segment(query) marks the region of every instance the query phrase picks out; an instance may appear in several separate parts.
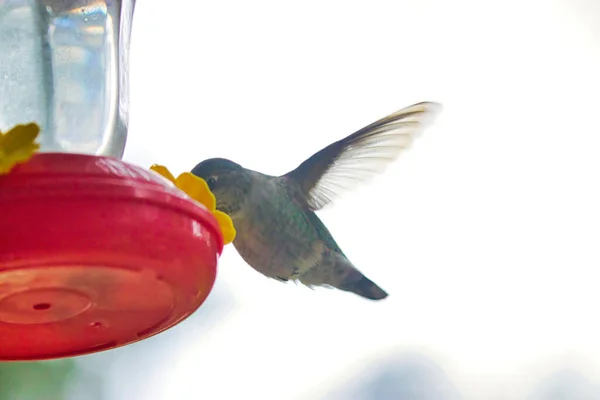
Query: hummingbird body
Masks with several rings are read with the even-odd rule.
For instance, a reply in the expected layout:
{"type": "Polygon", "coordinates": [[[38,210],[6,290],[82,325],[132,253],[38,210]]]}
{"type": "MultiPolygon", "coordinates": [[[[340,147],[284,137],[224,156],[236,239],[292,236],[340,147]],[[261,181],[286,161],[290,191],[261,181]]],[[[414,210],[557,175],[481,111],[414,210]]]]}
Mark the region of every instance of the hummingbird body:
{"type": "Polygon", "coordinates": [[[367,298],[384,298],[387,294],[355,269],[343,253],[325,226],[314,212],[303,208],[299,201],[300,189],[297,184],[286,177],[277,177],[265,175],[254,171],[246,170],[252,182],[250,191],[246,200],[238,212],[230,213],[237,233],[233,243],[243,260],[265,276],[282,281],[299,281],[307,286],[326,285],[357,292],[367,298]]]}
{"type": "Polygon", "coordinates": [[[236,236],[232,244],[246,263],[265,276],[282,281],[298,281],[309,287],[326,286],[348,291],[369,299],[378,300],[387,297],[387,293],[364,275],[349,261],[315,212],[334,200],[337,194],[355,183],[369,178],[395,159],[399,150],[407,147],[415,133],[422,129],[425,117],[429,117],[440,108],[434,103],[419,103],[376,122],[318,152],[294,170],[282,176],[271,176],[247,169],[232,161],[220,158],[209,159],[199,163],[191,172],[206,180],[217,200],[217,209],[229,214],[236,229],[236,236]]]}

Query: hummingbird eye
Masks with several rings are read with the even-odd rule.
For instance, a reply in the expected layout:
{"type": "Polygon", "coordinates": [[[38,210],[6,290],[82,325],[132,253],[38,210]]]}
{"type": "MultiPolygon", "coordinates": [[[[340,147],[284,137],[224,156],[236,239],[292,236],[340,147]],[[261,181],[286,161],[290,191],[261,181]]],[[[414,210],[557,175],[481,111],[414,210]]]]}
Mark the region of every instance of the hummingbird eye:
{"type": "Polygon", "coordinates": [[[213,190],[215,188],[217,180],[215,177],[209,177],[206,182],[211,190],[213,190]]]}

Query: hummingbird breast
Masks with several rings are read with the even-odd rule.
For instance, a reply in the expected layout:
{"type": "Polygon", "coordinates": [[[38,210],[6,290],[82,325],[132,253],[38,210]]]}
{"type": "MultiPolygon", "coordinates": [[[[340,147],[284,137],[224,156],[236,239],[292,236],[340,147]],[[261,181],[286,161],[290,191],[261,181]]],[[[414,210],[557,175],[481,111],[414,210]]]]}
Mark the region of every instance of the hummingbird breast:
{"type": "Polygon", "coordinates": [[[281,280],[294,280],[321,262],[325,249],[316,229],[305,215],[305,211],[296,203],[290,190],[275,178],[271,178],[255,185],[243,207],[243,211],[234,217],[234,224],[236,228],[236,237],[233,243],[240,256],[252,267],[265,276],[281,280]]]}

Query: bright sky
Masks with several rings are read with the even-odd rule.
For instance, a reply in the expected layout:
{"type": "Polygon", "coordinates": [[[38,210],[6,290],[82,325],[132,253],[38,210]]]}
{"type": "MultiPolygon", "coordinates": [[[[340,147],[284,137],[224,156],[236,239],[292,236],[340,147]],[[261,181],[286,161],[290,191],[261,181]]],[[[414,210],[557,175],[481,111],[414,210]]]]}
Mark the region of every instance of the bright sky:
{"type": "Polygon", "coordinates": [[[333,1],[282,2],[233,0],[167,6],[166,2],[138,1],[135,12],[131,52],[131,123],[125,160],[144,166],[161,162],[177,173],[190,170],[198,161],[217,156],[230,158],[249,168],[272,174],[286,173],[317,150],[398,109],[422,101],[439,101],[445,108],[437,121],[392,168],[370,185],[362,187],[320,215],[353,263],[391,294],[384,302],[371,302],[341,291],[311,289],[266,279],[245,264],[230,245],[222,256],[214,295],[229,297],[215,328],[205,332],[186,330],[186,322],[174,329],[172,346],[143,371],[148,380],[143,387],[119,386],[120,398],[153,400],[206,398],[333,399],[325,395],[377,363],[408,353],[421,353],[439,367],[465,399],[524,399],[558,370],[572,370],[594,384],[600,384],[600,325],[598,321],[600,249],[600,3],[593,0],[545,0],[486,2],[473,0],[333,1]]]}

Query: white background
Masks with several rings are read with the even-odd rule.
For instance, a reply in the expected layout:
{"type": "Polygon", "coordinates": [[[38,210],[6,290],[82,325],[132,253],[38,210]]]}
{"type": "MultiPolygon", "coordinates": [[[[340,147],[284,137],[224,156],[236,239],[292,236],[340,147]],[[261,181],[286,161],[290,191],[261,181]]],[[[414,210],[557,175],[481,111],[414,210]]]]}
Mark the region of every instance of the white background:
{"type": "MultiPolygon", "coordinates": [[[[169,349],[136,366],[139,382],[117,379],[124,364],[115,363],[112,399],[223,399],[227,398],[304,399],[354,398],[338,392],[341,385],[360,385],[373,368],[396,359],[410,366],[415,353],[440,373],[417,389],[422,399],[455,398],[448,394],[426,392],[436,386],[450,386],[465,399],[547,399],[539,391],[565,391],[568,400],[600,398],[600,325],[599,321],[600,209],[600,3],[594,0],[456,1],[241,1],[137,2],[131,48],[131,123],[125,160],[145,166],[160,162],[179,174],[207,157],[226,157],[264,173],[283,174],[321,148],[398,109],[422,101],[440,101],[445,108],[437,121],[387,173],[319,214],[354,264],[391,294],[384,302],[371,302],[340,291],[307,288],[266,279],[246,265],[231,246],[225,247],[213,296],[221,296],[229,306],[215,309],[211,330],[196,329],[188,321],[143,345],[151,353],[153,340],[168,341],[169,349]]],[[[387,394],[379,399],[403,398],[387,394]]]]}

